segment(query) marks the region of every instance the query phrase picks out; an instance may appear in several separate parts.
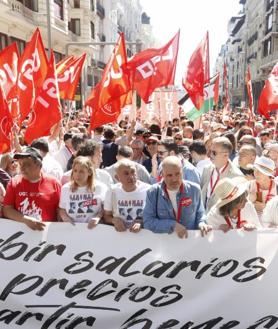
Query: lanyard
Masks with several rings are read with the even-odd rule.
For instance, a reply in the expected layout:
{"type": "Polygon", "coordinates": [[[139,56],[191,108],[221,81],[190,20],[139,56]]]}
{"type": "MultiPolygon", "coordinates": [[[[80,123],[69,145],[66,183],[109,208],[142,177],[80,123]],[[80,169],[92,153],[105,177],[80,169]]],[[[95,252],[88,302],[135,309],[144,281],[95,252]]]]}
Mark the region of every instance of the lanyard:
{"type": "MultiPolygon", "coordinates": [[[[271,178],[270,182],[267,195],[266,198],[265,204],[266,203],[274,196],[271,193],[272,188],[273,184],[273,180],[271,178]]],[[[260,186],[258,182],[256,182],[257,192],[260,193],[261,191],[260,186]]]]}
{"type": "MultiPolygon", "coordinates": [[[[178,210],[177,215],[173,206],[173,212],[174,216],[176,219],[176,221],[180,223],[181,218],[182,206],[184,206],[184,198],[180,198],[178,205],[178,210]]],[[[184,187],[183,183],[182,183],[179,189],[179,193],[182,194],[184,193],[184,187]]],[[[166,185],[164,187],[164,191],[167,196],[168,199],[170,200],[166,185]]]]}
{"type": "MultiPolygon", "coordinates": [[[[246,222],[247,221],[241,221],[241,212],[239,208],[237,215],[237,219],[236,228],[238,228],[238,229],[242,227],[246,222]]],[[[224,217],[224,218],[226,222],[229,227],[229,228],[233,228],[232,224],[232,220],[227,216],[224,217]]]]}
{"type": "Polygon", "coordinates": [[[221,174],[225,171],[228,166],[229,162],[227,162],[227,163],[222,170],[219,170],[219,171],[215,168],[213,169],[210,179],[210,186],[211,190],[210,192],[210,196],[212,195],[217,184],[220,178],[220,174],[221,174]],[[214,170],[216,170],[217,172],[217,178],[214,184],[213,183],[214,170]]]}

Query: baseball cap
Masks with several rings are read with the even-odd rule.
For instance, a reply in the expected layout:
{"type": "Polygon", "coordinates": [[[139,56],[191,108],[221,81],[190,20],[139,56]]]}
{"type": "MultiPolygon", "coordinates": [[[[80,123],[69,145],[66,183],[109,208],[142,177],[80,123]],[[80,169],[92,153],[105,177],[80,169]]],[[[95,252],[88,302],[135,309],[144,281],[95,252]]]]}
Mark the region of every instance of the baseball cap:
{"type": "Polygon", "coordinates": [[[42,157],[38,150],[33,147],[32,147],[26,146],[28,147],[23,148],[22,152],[18,152],[14,154],[13,158],[15,159],[19,159],[23,158],[30,157],[37,160],[42,161],[42,157]]]}

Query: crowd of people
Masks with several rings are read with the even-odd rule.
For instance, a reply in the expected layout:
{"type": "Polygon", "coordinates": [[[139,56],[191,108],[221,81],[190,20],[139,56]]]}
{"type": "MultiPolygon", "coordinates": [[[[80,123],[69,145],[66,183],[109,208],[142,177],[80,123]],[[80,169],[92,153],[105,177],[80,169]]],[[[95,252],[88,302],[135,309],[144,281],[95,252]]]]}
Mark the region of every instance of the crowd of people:
{"type": "Polygon", "coordinates": [[[117,232],[131,231],[135,233],[145,228],[155,233],[173,233],[182,238],[187,237],[189,230],[200,230],[203,236],[212,230],[221,230],[226,232],[232,229],[241,229],[250,231],[263,227],[275,227],[278,223],[278,202],[276,176],[278,175],[278,148],[276,122],[274,116],[267,119],[258,116],[252,117],[242,109],[238,109],[225,116],[220,110],[203,115],[198,127],[183,114],[161,126],[155,117],[151,122],[122,120],[118,123],[109,124],[98,128],[91,132],[83,112],[76,112],[76,117],[54,128],[51,136],[38,138],[28,145],[24,142],[24,129],[14,136],[14,150],[10,153],[2,154],[0,158],[0,217],[24,223],[33,230],[43,230],[46,222],[86,223],[90,230],[100,223],[113,226],[117,232]]]}

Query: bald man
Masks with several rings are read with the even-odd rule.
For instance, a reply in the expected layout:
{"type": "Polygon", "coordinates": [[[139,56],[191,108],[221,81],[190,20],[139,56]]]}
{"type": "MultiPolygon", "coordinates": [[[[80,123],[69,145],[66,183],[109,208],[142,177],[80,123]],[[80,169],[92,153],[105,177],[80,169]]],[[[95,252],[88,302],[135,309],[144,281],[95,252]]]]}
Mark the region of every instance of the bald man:
{"type": "Polygon", "coordinates": [[[162,173],[163,181],[152,186],[147,193],[146,204],[143,213],[143,223],[145,229],[149,229],[155,233],[170,233],[175,232],[179,238],[186,238],[188,234],[187,230],[194,230],[199,229],[203,236],[212,228],[206,224],[206,217],[204,208],[202,203],[201,196],[200,187],[196,184],[182,179],[182,165],[180,159],[175,156],[169,156],[162,161],[162,173]]]}

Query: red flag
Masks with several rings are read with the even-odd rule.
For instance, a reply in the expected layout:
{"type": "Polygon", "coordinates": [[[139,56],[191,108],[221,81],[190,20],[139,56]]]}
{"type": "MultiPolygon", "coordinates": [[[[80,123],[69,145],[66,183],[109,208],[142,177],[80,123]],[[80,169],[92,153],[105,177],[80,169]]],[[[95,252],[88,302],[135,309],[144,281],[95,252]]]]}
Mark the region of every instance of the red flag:
{"type": "Polygon", "coordinates": [[[18,71],[17,87],[18,107],[20,110],[20,124],[25,119],[30,112],[34,104],[37,95],[45,79],[47,71],[48,62],[44,47],[40,33],[39,29],[37,28],[32,37],[30,41],[27,45],[25,49],[23,54],[20,59],[18,71]]]}
{"type": "Polygon", "coordinates": [[[218,73],[216,78],[215,83],[213,87],[214,97],[214,105],[216,106],[218,105],[219,95],[219,86],[220,78],[220,74],[218,73]]]}
{"type": "Polygon", "coordinates": [[[73,58],[65,63],[63,64],[65,65],[64,69],[61,69],[61,72],[57,74],[58,84],[59,86],[60,98],[70,100],[74,100],[75,94],[76,89],[79,81],[86,56],[85,52],[84,54],[79,57],[75,59],[73,58]]]}
{"type": "Polygon", "coordinates": [[[179,43],[180,30],[164,47],[158,49],[150,48],[152,49],[147,49],[137,54],[123,67],[126,73],[130,75],[133,86],[146,104],[150,102],[149,99],[150,96],[156,88],[175,84],[174,83],[175,75],[179,43]]]}
{"type": "Polygon", "coordinates": [[[0,85],[0,153],[4,153],[9,151],[11,147],[11,143],[10,139],[11,137],[11,130],[13,123],[13,121],[9,111],[8,105],[6,100],[4,94],[2,87],[0,85]]]}
{"type": "Polygon", "coordinates": [[[269,77],[268,78],[265,82],[265,85],[261,93],[259,100],[258,108],[258,112],[268,118],[269,118],[269,112],[274,110],[278,110],[278,63],[276,63],[276,64],[272,70],[269,77]]]}
{"type": "Polygon", "coordinates": [[[52,127],[62,119],[61,111],[61,107],[59,97],[59,93],[56,74],[55,69],[55,61],[53,51],[52,51],[48,66],[48,71],[40,93],[37,98],[35,103],[30,122],[26,130],[25,137],[26,142],[29,144],[36,138],[49,135],[52,127]]]}
{"type": "Polygon", "coordinates": [[[126,64],[127,60],[126,53],[125,42],[123,33],[121,33],[112,55],[109,60],[105,68],[101,81],[93,90],[86,102],[86,106],[90,106],[92,108],[91,123],[91,130],[105,123],[115,122],[120,113],[121,109],[127,104],[127,100],[130,98],[128,94],[131,89],[129,78],[127,75],[124,75],[121,66],[126,64]]]}
{"type": "Polygon", "coordinates": [[[7,99],[9,99],[9,93],[12,87],[15,86],[17,78],[18,72],[18,64],[19,54],[18,50],[17,45],[16,43],[12,43],[11,45],[3,49],[0,53],[0,84],[7,99]]]}
{"type": "Polygon", "coordinates": [[[205,37],[198,46],[195,50],[190,59],[189,63],[183,84],[184,87],[188,93],[193,103],[197,109],[201,109],[203,105],[204,101],[204,85],[209,82],[210,77],[209,76],[210,69],[209,64],[209,36],[208,31],[205,37]]]}
{"type": "Polygon", "coordinates": [[[229,91],[229,87],[228,76],[226,63],[224,62],[223,74],[224,86],[225,93],[224,106],[226,112],[229,112],[230,110],[230,102],[229,91]]]}
{"type": "Polygon", "coordinates": [[[73,55],[69,55],[71,56],[68,56],[64,58],[56,64],[56,73],[57,75],[63,71],[64,71],[64,70],[71,61],[75,60],[74,56],[73,55]]]}

